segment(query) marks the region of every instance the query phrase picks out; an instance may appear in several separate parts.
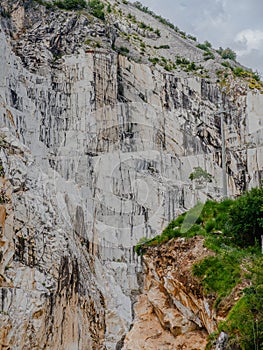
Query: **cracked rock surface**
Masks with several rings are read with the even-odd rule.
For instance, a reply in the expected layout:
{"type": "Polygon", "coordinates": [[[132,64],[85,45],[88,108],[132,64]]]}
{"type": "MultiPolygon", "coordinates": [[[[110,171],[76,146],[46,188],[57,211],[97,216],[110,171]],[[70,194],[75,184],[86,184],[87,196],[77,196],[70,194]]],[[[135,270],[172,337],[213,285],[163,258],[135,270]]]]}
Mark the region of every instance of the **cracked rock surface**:
{"type": "MultiPolygon", "coordinates": [[[[204,201],[208,198],[220,199],[222,195],[221,132],[217,105],[222,102],[229,112],[225,116],[228,191],[231,196],[239,195],[244,190],[259,184],[263,175],[262,94],[250,90],[243,81],[229,77],[227,92],[223,93],[211,70],[211,80],[199,74],[187,73],[180,68],[171,72],[165,71],[163,67],[150,64],[147,57],[156,53],[155,45],[161,45],[167,35],[171,48],[161,52],[168,60],[175,59],[178,53],[188,59],[202,59],[202,52],[192,43],[132,6],[110,1],[114,10],[104,23],[89,14],[47,9],[34,1],[5,1],[1,2],[0,53],[0,150],[1,166],[0,241],[1,345],[3,349],[114,349],[121,346],[134,318],[133,305],[140,288],[142,270],[141,261],[132,248],[143,237],[151,237],[160,233],[170,220],[199,201],[204,201]],[[199,184],[190,182],[189,176],[198,165],[212,175],[212,182],[199,184]],[[138,24],[129,22],[129,12],[162,32],[161,37],[141,29],[138,24]],[[130,47],[130,56],[120,55],[118,51],[129,35],[133,38],[130,47]],[[145,58],[141,54],[134,37],[135,33],[147,43],[145,58]]],[[[169,325],[168,336],[171,348],[176,335],[181,337],[186,328],[204,344],[208,330],[214,327],[210,319],[199,318],[198,322],[178,314],[174,309],[160,321],[152,312],[155,302],[153,294],[150,304],[145,298],[145,307],[138,317],[151,317],[158,331],[146,335],[145,344],[162,339],[165,326],[169,325]],[[205,327],[198,336],[200,324],[205,327]]],[[[185,286],[182,279],[179,295],[183,295],[185,286]]],[[[175,288],[167,278],[165,288],[175,288]]],[[[214,66],[221,65],[217,57],[214,66]]]]}

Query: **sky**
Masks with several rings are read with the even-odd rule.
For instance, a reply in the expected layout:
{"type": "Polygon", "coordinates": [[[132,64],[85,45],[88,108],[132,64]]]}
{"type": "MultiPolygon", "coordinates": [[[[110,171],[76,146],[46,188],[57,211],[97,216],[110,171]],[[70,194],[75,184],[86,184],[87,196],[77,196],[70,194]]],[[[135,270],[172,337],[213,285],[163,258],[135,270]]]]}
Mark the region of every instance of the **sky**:
{"type": "Polygon", "coordinates": [[[229,47],[237,53],[237,61],[259,73],[263,76],[263,0],[199,0],[139,0],[142,4],[148,7],[156,13],[168,19],[182,30],[189,34],[196,36],[199,42],[209,41],[215,49],[221,47],[225,48],[229,47]]]}

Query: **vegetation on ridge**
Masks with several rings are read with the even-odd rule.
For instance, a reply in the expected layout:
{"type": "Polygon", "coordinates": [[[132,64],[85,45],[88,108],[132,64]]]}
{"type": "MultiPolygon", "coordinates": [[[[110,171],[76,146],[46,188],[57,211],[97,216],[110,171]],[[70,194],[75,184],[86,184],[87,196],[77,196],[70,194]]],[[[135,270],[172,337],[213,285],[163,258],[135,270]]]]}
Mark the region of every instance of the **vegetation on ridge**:
{"type": "Polygon", "coordinates": [[[222,245],[237,248],[256,247],[260,245],[261,235],[263,235],[263,186],[252,189],[246,192],[241,196],[234,200],[228,199],[219,202],[208,200],[205,204],[199,203],[196,206],[169,223],[169,225],[163,230],[162,234],[151,239],[145,240],[137,245],[135,249],[138,254],[143,254],[144,250],[149,246],[153,246],[164,243],[173,238],[178,237],[192,237],[198,235],[203,235],[206,239],[206,243],[212,249],[216,251],[222,245]],[[190,223],[189,229],[185,230],[187,223],[190,223]]]}
{"type": "MultiPolygon", "coordinates": [[[[44,0],[33,0],[36,2],[48,8],[52,9],[56,7],[62,9],[70,11],[86,9],[94,16],[104,21],[105,17],[104,4],[99,0],[88,0],[90,1],[82,0],[56,0],[52,2],[48,2],[44,0]]],[[[106,11],[109,13],[111,12],[111,8],[109,3],[106,11]]]]}
{"type": "Polygon", "coordinates": [[[159,15],[156,14],[146,6],[145,6],[138,1],[135,1],[133,4],[135,7],[143,12],[147,13],[158,20],[161,23],[166,25],[177,32],[180,32],[180,33],[185,35],[185,33],[178,30],[180,29],[168,20],[159,15]]]}
{"type": "Polygon", "coordinates": [[[71,10],[77,10],[82,9],[87,7],[87,4],[85,0],[57,0],[59,1],[54,1],[53,4],[58,7],[62,9],[71,10]]]}
{"type": "MultiPolygon", "coordinates": [[[[263,94],[263,84],[260,80],[259,74],[239,67],[236,61],[236,53],[229,48],[224,49],[220,46],[218,50],[213,49],[211,43],[207,41],[203,43],[196,43],[195,46],[203,51],[203,58],[191,62],[184,57],[176,56],[172,56],[172,50],[165,55],[163,50],[167,49],[172,49],[172,45],[155,43],[151,44],[150,40],[156,41],[162,34],[160,28],[154,28],[150,25],[141,21],[140,16],[136,19],[135,15],[129,12],[125,12],[119,7],[120,1],[116,2],[112,5],[106,1],[96,0],[54,0],[50,1],[44,0],[32,0],[51,9],[59,8],[68,11],[78,11],[78,15],[83,14],[90,18],[89,14],[102,20],[106,19],[110,21],[115,14],[121,21],[126,20],[129,25],[129,31],[119,30],[118,35],[122,40],[119,45],[126,47],[124,40],[132,44],[128,51],[118,47],[117,43],[115,47],[115,38],[111,48],[137,62],[146,61],[145,58],[149,60],[153,65],[159,64],[167,72],[178,70],[198,76],[202,78],[212,78],[215,72],[213,68],[209,68],[209,73],[200,63],[210,60],[216,59],[216,67],[221,62],[225,69],[217,69],[217,72],[221,72],[218,81],[221,84],[226,84],[226,76],[243,78],[247,82],[247,86],[253,90],[258,90],[263,94]],[[142,37],[146,38],[145,42],[142,41],[142,37]]],[[[186,39],[197,41],[195,37],[188,35],[168,20],[156,14],[138,1],[131,3],[125,0],[121,0],[123,4],[133,6],[141,11],[146,13],[153,17],[162,24],[172,29],[186,39]]],[[[94,48],[107,46],[106,40],[99,42],[89,37],[82,42],[94,48]]],[[[8,11],[1,12],[2,16],[8,16],[8,11]]]]}
{"type": "Polygon", "coordinates": [[[221,56],[224,59],[229,59],[235,61],[236,61],[236,53],[231,49],[229,48],[223,49],[221,46],[217,51],[221,56]]]}
{"type": "Polygon", "coordinates": [[[215,297],[214,308],[225,317],[225,321],[221,322],[216,333],[211,335],[207,349],[210,349],[221,331],[225,331],[229,336],[228,349],[242,350],[259,349],[263,342],[263,258],[260,248],[260,241],[263,234],[263,186],[251,190],[234,200],[227,199],[220,202],[207,201],[204,205],[200,203],[190,210],[171,222],[160,235],[148,240],[141,240],[135,248],[138,255],[147,252],[147,247],[162,244],[175,237],[192,237],[201,234],[205,239],[205,246],[215,252],[214,256],[209,256],[199,263],[193,266],[193,275],[198,278],[206,294],[215,297]],[[239,299],[233,307],[233,299],[238,295],[239,299]]]}
{"type": "Polygon", "coordinates": [[[255,89],[259,91],[262,95],[263,93],[263,83],[260,78],[259,72],[255,72],[250,69],[246,69],[243,67],[239,66],[233,67],[228,60],[224,62],[222,62],[222,66],[228,69],[226,70],[219,70],[215,73],[223,80],[221,80],[221,84],[226,84],[226,78],[230,76],[240,78],[245,81],[247,82],[249,88],[253,90],[255,89]]]}

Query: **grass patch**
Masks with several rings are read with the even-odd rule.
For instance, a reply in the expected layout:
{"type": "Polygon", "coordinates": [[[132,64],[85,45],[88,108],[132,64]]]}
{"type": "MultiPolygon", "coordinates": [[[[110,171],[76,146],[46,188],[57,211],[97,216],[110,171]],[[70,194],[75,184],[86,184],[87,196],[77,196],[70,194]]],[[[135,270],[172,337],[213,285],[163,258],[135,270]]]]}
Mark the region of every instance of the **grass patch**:
{"type": "Polygon", "coordinates": [[[244,248],[248,246],[255,246],[259,245],[259,238],[263,232],[263,186],[245,193],[236,200],[226,199],[220,202],[209,200],[204,204],[198,203],[196,206],[169,223],[169,225],[163,230],[162,234],[143,243],[144,247],[156,245],[163,243],[172,238],[179,237],[192,237],[196,235],[201,235],[207,238],[205,243],[208,248],[218,252],[223,248],[227,246],[234,248],[244,248]]]}
{"type": "Polygon", "coordinates": [[[204,204],[200,203],[190,210],[171,221],[161,234],[151,239],[142,239],[135,248],[137,254],[144,254],[149,246],[157,246],[177,237],[192,237],[201,234],[205,239],[205,246],[216,253],[206,258],[193,266],[192,273],[200,282],[206,294],[215,298],[214,306],[215,310],[220,310],[235,287],[245,279],[250,287],[243,289],[243,294],[230,311],[225,321],[220,324],[217,332],[211,335],[207,349],[211,349],[220,332],[224,330],[229,336],[229,348],[246,350],[255,349],[261,350],[263,342],[263,261],[260,243],[257,237],[263,233],[263,186],[255,188],[245,193],[235,200],[228,199],[218,202],[209,200],[204,204]]]}
{"type": "Polygon", "coordinates": [[[250,280],[250,287],[243,289],[243,295],[232,308],[225,321],[220,323],[218,331],[215,335],[215,339],[222,330],[230,336],[228,344],[229,348],[232,348],[246,350],[256,349],[258,350],[262,349],[263,339],[263,302],[262,304],[263,296],[263,259],[262,254],[259,253],[254,259],[248,268],[249,272],[248,277],[250,280]]]}
{"type": "MultiPolygon", "coordinates": [[[[235,251],[228,252],[230,253],[209,257],[198,264],[194,265],[193,270],[193,275],[200,278],[203,287],[206,294],[216,294],[219,301],[223,298],[230,294],[233,288],[236,284],[240,282],[241,273],[240,268],[240,254],[235,251]]],[[[217,307],[219,306],[219,302],[216,302],[217,307]]]]}
{"type": "MultiPolygon", "coordinates": [[[[187,237],[189,238],[198,235],[206,236],[207,246],[216,251],[221,243],[221,239],[224,243],[231,240],[229,237],[222,234],[218,240],[220,233],[227,227],[228,211],[233,202],[234,201],[228,199],[221,202],[218,202],[209,200],[205,204],[199,203],[187,212],[180,215],[174,220],[172,220],[159,236],[148,240],[144,240],[143,245],[144,247],[156,245],[166,242],[170,239],[178,237],[187,237]]],[[[141,243],[139,242],[137,246],[139,251],[140,251],[139,247],[141,243]]]]}

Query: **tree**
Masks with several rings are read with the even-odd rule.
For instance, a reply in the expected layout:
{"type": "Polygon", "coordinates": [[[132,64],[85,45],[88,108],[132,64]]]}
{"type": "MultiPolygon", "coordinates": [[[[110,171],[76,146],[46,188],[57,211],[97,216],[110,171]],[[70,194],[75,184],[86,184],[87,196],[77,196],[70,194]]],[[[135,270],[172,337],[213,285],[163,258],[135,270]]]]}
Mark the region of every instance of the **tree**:
{"type": "Polygon", "coordinates": [[[102,20],[106,19],[105,18],[104,9],[104,4],[99,0],[90,0],[88,4],[88,6],[92,15],[102,20]]]}
{"type": "Polygon", "coordinates": [[[206,40],[204,43],[204,45],[208,48],[212,48],[212,44],[208,41],[206,40]]]}
{"type": "Polygon", "coordinates": [[[200,167],[198,166],[199,167],[194,167],[194,171],[190,174],[189,178],[191,181],[195,180],[208,182],[212,182],[212,175],[207,172],[200,167]]]}
{"type": "Polygon", "coordinates": [[[229,211],[228,229],[229,233],[233,236],[235,243],[241,247],[252,246],[259,243],[263,234],[263,209],[262,211],[263,203],[263,185],[259,188],[255,188],[244,194],[235,201],[233,203],[229,211]]]}
{"type": "Polygon", "coordinates": [[[230,59],[235,61],[236,59],[236,54],[233,50],[229,48],[223,49],[220,47],[218,51],[218,52],[224,60],[225,59],[230,59]]]}
{"type": "Polygon", "coordinates": [[[77,10],[85,8],[87,5],[85,0],[65,0],[63,1],[55,1],[54,4],[60,8],[68,10],[77,10]]]}

